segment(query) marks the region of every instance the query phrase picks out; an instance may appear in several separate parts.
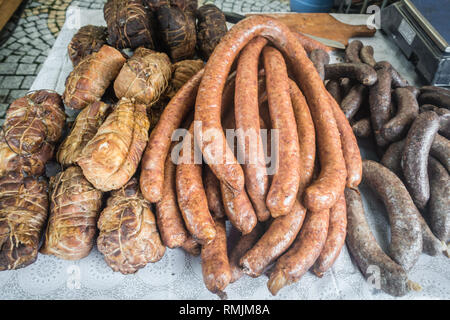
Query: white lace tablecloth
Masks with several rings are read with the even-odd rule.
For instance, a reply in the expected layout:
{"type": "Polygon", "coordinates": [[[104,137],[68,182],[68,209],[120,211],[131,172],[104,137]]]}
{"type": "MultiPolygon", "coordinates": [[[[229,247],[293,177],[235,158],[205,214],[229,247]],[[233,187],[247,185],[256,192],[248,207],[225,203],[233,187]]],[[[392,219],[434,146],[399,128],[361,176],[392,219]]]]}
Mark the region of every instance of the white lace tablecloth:
{"type": "MultiPolygon", "coordinates": [[[[89,256],[79,261],[65,261],[51,256],[39,255],[37,261],[28,267],[19,270],[0,272],[0,299],[219,299],[206,289],[203,283],[199,257],[192,257],[186,254],[180,249],[168,249],[163,259],[157,263],[149,264],[135,274],[126,276],[111,270],[105,263],[101,254],[94,248],[89,256]]],[[[392,299],[392,297],[372,287],[365,281],[357,267],[352,261],[345,246],[334,266],[321,279],[309,272],[297,283],[281,290],[277,296],[272,297],[266,286],[268,278],[264,276],[255,279],[245,276],[235,283],[228,286],[226,291],[229,299],[293,299],[297,300],[310,299],[392,299]]],[[[102,10],[71,10],[69,7],[67,20],[50,54],[31,89],[53,89],[60,93],[64,91],[64,82],[72,67],[67,55],[67,45],[75,32],[81,25],[90,24],[104,25],[102,10]]],[[[422,285],[422,291],[409,293],[402,299],[450,299],[450,259],[443,256],[433,257],[422,255],[409,274],[410,279],[422,285]]],[[[410,65],[395,46],[378,31],[376,37],[360,39],[365,43],[373,45],[376,52],[374,57],[378,60],[389,60],[411,83],[417,83],[418,79],[410,65]]],[[[388,222],[382,204],[362,185],[367,216],[374,232],[382,247],[386,249],[389,237],[388,222]]],[[[360,15],[336,15],[343,22],[355,24],[364,24],[367,18],[360,15]]],[[[373,158],[374,154],[362,145],[363,156],[367,158],[373,158]]]]}

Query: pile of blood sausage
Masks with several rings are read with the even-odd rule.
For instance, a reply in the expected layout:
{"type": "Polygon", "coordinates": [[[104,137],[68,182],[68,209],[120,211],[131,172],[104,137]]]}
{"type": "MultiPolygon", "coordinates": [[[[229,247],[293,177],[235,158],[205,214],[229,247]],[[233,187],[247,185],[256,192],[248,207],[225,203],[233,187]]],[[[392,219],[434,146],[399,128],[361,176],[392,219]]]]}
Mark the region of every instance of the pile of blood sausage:
{"type": "Polygon", "coordinates": [[[70,46],[68,51],[79,58],[67,80],[63,97],[49,90],[39,90],[15,101],[9,108],[0,139],[0,270],[17,269],[35,262],[39,252],[75,261],[87,256],[95,244],[110,268],[124,274],[130,274],[161,259],[168,248],[181,248],[191,255],[200,255],[204,284],[209,291],[224,298],[228,284],[239,280],[244,274],[253,277],[268,275],[267,287],[274,296],[284,287],[300,280],[309,269],[320,278],[332,267],[345,243],[364,276],[368,278],[371,265],[379,266],[381,289],[396,297],[420,287],[406,276],[422,252],[432,255],[446,254],[449,237],[449,121],[450,94],[446,90],[433,87],[413,88],[388,63],[374,61],[372,48],[356,40],[347,47],[345,63],[329,64],[328,48],[309,39],[300,38],[281,22],[269,17],[255,15],[240,21],[220,39],[205,65],[200,60],[184,60],[173,64],[166,54],[139,46],[130,57],[103,43],[92,51],[90,37],[84,37],[79,46],[70,46]],[[391,238],[387,254],[380,248],[367,223],[358,187],[361,181],[369,185],[382,200],[389,215],[391,238]],[[374,140],[381,162],[362,160],[356,137],[374,140]],[[62,171],[46,180],[45,169],[54,155],[62,171]],[[64,106],[80,111],[74,123],[67,129],[64,106]],[[235,147],[227,138],[230,131],[234,132],[235,147]],[[231,233],[226,231],[226,219],[233,229],[231,233]],[[83,47],[84,55],[77,51],[84,40],[83,47]],[[237,239],[231,239],[229,234],[238,234],[237,239]]]}
{"type": "Polygon", "coordinates": [[[388,61],[375,61],[373,47],[364,45],[360,40],[354,40],[347,46],[344,63],[329,64],[329,59],[323,51],[311,57],[318,70],[326,81],[326,88],[339,104],[341,109],[352,126],[354,134],[363,141],[372,141],[380,162],[363,160],[363,182],[375,191],[384,204],[388,213],[391,231],[391,238],[388,254],[385,254],[377,244],[366,223],[360,193],[356,190],[346,189],[347,213],[348,222],[347,245],[364,275],[369,265],[379,265],[382,273],[381,289],[397,297],[403,295],[412,289],[417,289],[418,285],[407,279],[407,272],[413,267],[421,252],[433,256],[444,254],[448,256],[447,244],[450,240],[450,137],[450,90],[432,86],[415,87],[410,85],[388,61]]]}

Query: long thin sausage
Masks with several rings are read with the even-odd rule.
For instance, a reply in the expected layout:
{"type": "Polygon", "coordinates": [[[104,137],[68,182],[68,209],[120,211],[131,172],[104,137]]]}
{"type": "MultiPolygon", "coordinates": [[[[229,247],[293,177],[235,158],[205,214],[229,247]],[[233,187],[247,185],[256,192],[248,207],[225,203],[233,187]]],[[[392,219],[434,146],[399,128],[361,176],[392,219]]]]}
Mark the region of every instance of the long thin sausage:
{"type": "Polygon", "coordinates": [[[221,218],[225,216],[225,212],[221,194],[220,187],[220,182],[211,171],[207,165],[204,169],[205,170],[204,175],[204,181],[205,191],[208,203],[208,207],[210,211],[214,213],[215,217],[221,218]]]}
{"type": "Polygon", "coordinates": [[[332,97],[330,93],[329,95],[331,104],[333,109],[333,113],[335,117],[341,139],[341,144],[343,152],[347,173],[347,179],[346,186],[350,188],[356,188],[360,184],[362,177],[362,161],[360,151],[358,146],[357,141],[349,122],[340,108],[336,101],[332,97]]]}
{"type": "Polygon", "coordinates": [[[297,201],[295,201],[292,211],[288,214],[274,219],[267,231],[264,234],[258,241],[253,248],[248,251],[240,260],[239,264],[243,269],[244,273],[253,277],[259,277],[268,265],[274,261],[288,249],[295,239],[303,223],[306,211],[304,207],[297,201]]]}
{"type": "Polygon", "coordinates": [[[322,277],[325,272],[330,269],[339,255],[344,244],[345,244],[347,221],[347,210],[344,193],[330,210],[330,217],[327,237],[323,248],[319,256],[314,265],[313,271],[317,276],[322,277]]]}
{"type": "Polygon", "coordinates": [[[329,222],[329,209],[315,212],[308,211],[306,217],[305,222],[298,236],[293,245],[277,262],[274,270],[271,274],[267,285],[271,293],[274,295],[282,288],[287,285],[298,281],[309,269],[314,263],[319,256],[326,241],[329,222]]]}
{"type": "MultiPolygon", "coordinates": [[[[316,129],[322,170],[319,179],[307,189],[305,200],[307,207],[316,210],[330,207],[335,203],[345,187],[346,172],[339,134],[326,91],[323,83],[301,44],[284,24],[265,16],[251,16],[236,24],[222,39],[209,59],[205,69],[205,73],[199,88],[196,102],[195,119],[202,122],[202,130],[196,135],[196,139],[201,143],[206,133],[213,131],[222,133],[220,122],[221,93],[227,76],[234,60],[243,47],[253,38],[260,35],[269,39],[284,53],[291,63],[296,79],[307,99],[311,110],[316,129]]],[[[232,150],[227,149],[224,155],[231,155],[229,163],[224,163],[222,155],[214,154],[214,146],[218,141],[203,141],[202,151],[205,158],[218,178],[236,190],[241,190],[244,186],[244,179],[242,170],[232,155],[232,150]]]]}
{"type": "Polygon", "coordinates": [[[217,234],[214,240],[202,246],[201,253],[201,261],[203,278],[206,288],[213,293],[221,294],[229,283],[231,278],[231,271],[227,254],[227,243],[225,223],[224,219],[215,219],[215,223],[217,231],[217,234]]]}
{"type": "Polygon", "coordinates": [[[183,86],[171,100],[162,113],[157,124],[150,134],[149,140],[141,163],[140,188],[143,195],[149,202],[156,202],[161,199],[163,190],[164,174],[164,165],[171,143],[171,138],[173,133],[180,125],[183,119],[193,107],[198,88],[203,75],[204,70],[202,69],[183,86]]]}
{"type": "MultiPolygon", "coordinates": [[[[176,176],[176,167],[170,156],[166,158],[164,170],[164,183],[161,200],[156,203],[156,218],[159,232],[164,245],[170,248],[180,247],[185,243],[189,235],[184,225],[183,219],[177,203],[175,178],[176,176]]],[[[173,143],[171,149],[172,150],[175,143],[173,143]]]]}
{"type": "Polygon", "coordinates": [[[268,95],[270,117],[271,117],[272,128],[278,130],[279,143],[278,147],[277,160],[278,167],[271,184],[266,200],[266,204],[274,218],[289,213],[296,199],[300,180],[300,155],[299,142],[295,117],[290,96],[289,85],[286,65],[280,52],[272,47],[265,47],[263,50],[263,57],[266,75],[266,88],[268,95]]]}
{"type": "Polygon", "coordinates": [[[258,67],[259,57],[263,47],[267,44],[268,40],[262,37],[258,37],[251,40],[244,49],[239,57],[236,75],[235,98],[235,118],[237,133],[237,141],[244,153],[244,162],[243,166],[246,188],[259,220],[264,221],[268,219],[270,214],[265,202],[268,190],[268,178],[264,158],[263,146],[260,134],[259,107],[258,98],[259,94],[258,75],[258,67]]]}
{"type": "Polygon", "coordinates": [[[189,132],[185,137],[183,143],[183,147],[180,153],[181,162],[176,166],[176,182],[177,198],[180,210],[181,210],[185,224],[190,233],[200,242],[207,243],[214,239],[216,235],[216,231],[213,220],[208,208],[208,204],[202,180],[202,170],[201,165],[194,162],[195,158],[195,153],[193,133],[194,129],[194,121],[189,128],[189,132]],[[190,152],[190,159],[185,159],[184,151],[190,152]],[[185,143],[190,149],[184,147],[185,143]]]}
{"type": "Polygon", "coordinates": [[[304,96],[294,81],[290,80],[289,82],[290,90],[290,95],[296,120],[298,137],[299,138],[300,154],[300,179],[298,191],[298,196],[301,197],[304,191],[310,184],[312,180],[314,168],[316,149],[315,132],[314,125],[308,105],[304,96]]]}

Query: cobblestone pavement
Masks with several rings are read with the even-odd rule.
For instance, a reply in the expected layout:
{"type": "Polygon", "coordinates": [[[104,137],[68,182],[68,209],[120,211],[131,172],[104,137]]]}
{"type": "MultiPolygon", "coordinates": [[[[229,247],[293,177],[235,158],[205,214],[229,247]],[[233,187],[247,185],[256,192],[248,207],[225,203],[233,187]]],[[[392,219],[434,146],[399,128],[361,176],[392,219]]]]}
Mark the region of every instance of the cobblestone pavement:
{"type": "MultiPolygon", "coordinates": [[[[53,45],[58,34],[65,21],[65,12],[69,5],[76,5],[83,8],[102,9],[106,0],[29,0],[20,16],[18,16],[7,25],[2,33],[9,32],[5,29],[14,30],[8,40],[0,46],[0,125],[1,125],[7,108],[12,101],[22,96],[28,91],[53,45]]],[[[220,8],[225,11],[247,12],[252,11],[256,12],[273,11],[289,11],[289,0],[272,1],[268,0],[246,0],[242,1],[232,0],[220,0],[210,1],[199,1],[199,6],[203,3],[214,3],[220,8]]]]}

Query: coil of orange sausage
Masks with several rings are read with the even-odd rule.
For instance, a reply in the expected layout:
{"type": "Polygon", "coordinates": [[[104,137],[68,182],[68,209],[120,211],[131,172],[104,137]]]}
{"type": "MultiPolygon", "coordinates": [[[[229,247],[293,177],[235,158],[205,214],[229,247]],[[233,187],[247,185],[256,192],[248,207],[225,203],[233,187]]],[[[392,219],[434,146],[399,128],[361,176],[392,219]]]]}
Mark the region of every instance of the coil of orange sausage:
{"type": "Polygon", "coordinates": [[[308,270],[314,263],[319,256],[326,241],[329,222],[329,209],[315,212],[308,211],[302,228],[299,235],[290,249],[282,256],[278,260],[268,282],[268,288],[273,295],[277,294],[279,290],[285,286],[298,281],[308,270]]]}
{"type": "Polygon", "coordinates": [[[328,232],[326,240],[322,250],[314,265],[313,271],[317,276],[321,277],[326,271],[330,269],[338,257],[345,242],[347,221],[347,212],[345,198],[344,193],[330,210],[330,214],[328,232]]]}
{"type": "Polygon", "coordinates": [[[300,90],[293,80],[289,80],[290,90],[290,95],[297,125],[297,129],[300,149],[300,179],[298,193],[300,199],[306,187],[308,187],[312,181],[314,168],[316,150],[315,133],[314,124],[305,98],[300,90]]]}
{"type": "Polygon", "coordinates": [[[179,90],[166,107],[161,115],[157,124],[150,134],[149,140],[141,162],[140,188],[143,195],[149,202],[156,202],[161,199],[163,190],[164,174],[164,165],[170,146],[173,132],[179,127],[183,119],[194,106],[195,99],[200,81],[203,75],[204,69],[202,69],[194,76],[179,90]]]}
{"type": "Polygon", "coordinates": [[[289,213],[296,199],[300,180],[300,153],[299,140],[297,132],[297,126],[290,96],[289,85],[287,70],[282,54],[276,49],[272,47],[265,47],[263,50],[263,56],[266,78],[266,90],[267,90],[272,129],[278,130],[279,143],[276,155],[277,169],[273,177],[266,200],[266,204],[274,218],[289,213]]]}
{"type": "Polygon", "coordinates": [[[242,268],[244,273],[253,277],[257,277],[260,276],[267,266],[285,252],[294,241],[301,227],[304,219],[306,210],[298,201],[295,201],[292,211],[288,214],[274,219],[268,229],[253,247],[244,254],[239,263],[242,268]]]}
{"type": "Polygon", "coordinates": [[[259,110],[258,96],[260,95],[258,81],[258,64],[261,51],[268,41],[262,37],[258,37],[250,41],[239,56],[236,74],[235,99],[235,118],[237,133],[237,140],[243,153],[244,162],[243,167],[247,192],[252,202],[259,221],[264,221],[268,219],[270,214],[265,201],[268,189],[268,179],[263,150],[262,140],[260,135],[259,110]]]}
{"type": "Polygon", "coordinates": [[[166,157],[164,171],[164,183],[161,200],[156,203],[156,215],[157,225],[164,245],[170,248],[180,247],[185,243],[189,235],[184,225],[184,222],[178,206],[176,194],[176,184],[175,180],[176,174],[176,167],[170,156],[170,155],[175,143],[172,143],[172,146],[169,151],[169,156],[166,157]]]}
{"type": "MultiPolygon", "coordinates": [[[[316,129],[321,165],[321,171],[319,179],[306,189],[305,203],[308,208],[315,210],[332,207],[342,192],[345,185],[346,171],[339,134],[326,90],[312,63],[308,58],[305,51],[300,43],[284,24],[265,16],[252,16],[239,22],[224,36],[205,66],[205,72],[198,91],[196,103],[195,119],[202,122],[202,129],[197,133],[195,138],[200,142],[204,157],[219,180],[227,184],[234,190],[240,191],[244,186],[244,178],[242,170],[228,147],[222,155],[214,152],[214,146],[218,141],[207,141],[205,134],[221,132],[220,114],[221,96],[227,75],[236,56],[251,39],[260,35],[269,39],[273,44],[279,48],[290,61],[297,81],[306,97],[309,104],[316,129]],[[223,162],[225,155],[228,162],[223,162]]],[[[222,132],[221,139],[225,139],[222,132]]]]}
{"type": "Polygon", "coordinates": [[[206,288],[213,293],[222,294],[224,290],[229,283],[231,278],[231,271],[227,254],[227,244],[225,222],[223,219],[215,219],[215,223],[217,231],[217,234],[214,240],[202,246],[201,253],[201,261],[203,278],[206,288]]]}

